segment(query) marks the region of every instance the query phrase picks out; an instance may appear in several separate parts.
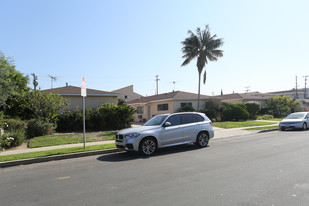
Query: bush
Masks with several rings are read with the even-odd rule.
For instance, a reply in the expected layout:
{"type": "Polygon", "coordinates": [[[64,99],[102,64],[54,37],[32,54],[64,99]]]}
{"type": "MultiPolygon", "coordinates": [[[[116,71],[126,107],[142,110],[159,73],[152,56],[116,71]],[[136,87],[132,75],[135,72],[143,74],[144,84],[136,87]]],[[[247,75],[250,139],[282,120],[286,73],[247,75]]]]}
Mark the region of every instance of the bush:
{"type": "Polygon", "coordinates": [[[1,123],[0,127],[1,127],[6,131],[17,130],[21,129],[25,130],[27,126],[27,123],[24,121],[17,119],[5,119],[1,121],[1,123]]]}
{"type": "MultiPolygon", "coordinates": [[[[85,111],[86,123],[86,127],[87,131],[95,131],[112,130],[116,130],[125,128],[130,127],[133,120],[133,115],[135,111],[131,106],[125,105],[115,106],[117,105],[107,103],[96,109],[88,109],[85,111]]],[[[83,116],[81,110],[74,110],[72,111],[68,110],[58,115],[57,127],[56,131],[61,132],[68,132],[83,131],[83,116]]]]}
{"type": "Polygon", "coordinates": [[[263,116],[258,116],[257,119],[260,120],[269,120],[274,118],[273,115],[261,115],[263,116]]]}
{"type": "Polygon", "coordinates": [[[178,109],[177,112],[194,112],[195,110],[192,106],[188,105],[184,106],[178,109]]]}
{"type": "Polygon", "coordinates": [[[25,141],[26,137],[25,133],[25,129],[19,128],[21,129],[13,129],[5,133],[0,139],[0,149],[4,148],[8,148],[18,146],[22,144],[25,141]]]}
{"type": "Polygon", "coordinates": [[[249,114],[246,110],[245,107],[245,105],[241,104],[230,104],[226,106],[226,107],[223,111],[224,120],[237,120],[235,121],[242,120],[246,120],[248,119],[250,115],[249,114]]]}
{"type": "Polygon", "coordinates": [[[246,103],[245,105],[247,109],[248,113],[249,112],[251,120],[252,119],[256,119],[256,116],[258,112],[260,109],[260,105],[256,103],[252,102],[253,103],[246,103]]]}
{"type": "Polygon", "coordinates": [[[43,136],[52,134],[53,130],[53,124],[46,122],[42,120],[33,119],[28,121],[27,133],[27,137],[30,138],[32,138],[38,136],[43,136]]]}

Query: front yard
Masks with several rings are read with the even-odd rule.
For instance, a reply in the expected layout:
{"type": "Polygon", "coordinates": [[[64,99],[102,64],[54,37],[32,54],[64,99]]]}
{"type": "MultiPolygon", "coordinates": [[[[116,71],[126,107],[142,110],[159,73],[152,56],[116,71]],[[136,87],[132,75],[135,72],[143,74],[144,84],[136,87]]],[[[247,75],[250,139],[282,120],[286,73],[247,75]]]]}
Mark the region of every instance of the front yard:
{"type": "Polygon", "coordinates": [[[227,121],[225,122],[214,122],[213,125],[215,127],[223,128],[227,129],[231,128],[248,127],[258,126],[271,125],[276,123],[271,122],[253,121],[227,121]]]}

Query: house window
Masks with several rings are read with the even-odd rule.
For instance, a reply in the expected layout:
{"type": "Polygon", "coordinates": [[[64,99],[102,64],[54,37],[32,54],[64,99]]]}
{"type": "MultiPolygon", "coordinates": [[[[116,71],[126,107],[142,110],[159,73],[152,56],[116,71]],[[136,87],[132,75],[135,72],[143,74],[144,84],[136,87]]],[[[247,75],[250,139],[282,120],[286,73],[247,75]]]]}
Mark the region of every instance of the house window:
{"type": "Polygon", "coordinates": [[[160,111],[164,111],[168,110],[168,104],[158,104],[157,106],[157,110],[160,111]]]}
{"type": "Polygon", "coordinates": [[[187,106],[191,106],[192,108],[192,102],[182,102],[181,105],[181,107],[187,106]]]}
{"type": "Polygon", "coordinates": [[[137,114],[144,114],[144,106],[138,106],[137,109],[137,114]]]}
{"type": "Polygon", "coordinates": [[[129,99],[130,97],[131,96],[125,95],[125,99],[129,99]]]}

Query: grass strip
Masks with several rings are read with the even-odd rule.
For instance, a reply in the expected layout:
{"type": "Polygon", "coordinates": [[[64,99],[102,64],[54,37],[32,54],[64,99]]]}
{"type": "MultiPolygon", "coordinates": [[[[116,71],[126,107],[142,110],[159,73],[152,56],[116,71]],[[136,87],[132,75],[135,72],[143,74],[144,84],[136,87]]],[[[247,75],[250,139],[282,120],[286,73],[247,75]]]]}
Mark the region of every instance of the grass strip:
{"type": "MultiPolygon", "coordinates": [[[[34,148],[51,146],[67,144],[83,143],[83,135],[82,133],[80,134],[56,134],[44,136],[35,137],[30,140],[29,145],[30,148],[34,148]]],[[[108,140],[113,140],[115,139],[115,135],[118,131],[108,131],[104,132],[97,132],[97,137],[92,137],[86,136],[86,142],[94,142],[108,140]]]]}
{"type": "Polygon", "coordinates": [[[233,128],[246,127],[257,126],[270,125],[275,123],[269,122],[253,121],[227,121],[225,122],[215,122],[214,121],[213,126],[221,128],[226,128],[224,129],[233,128]]]}
{"type": "Polygon", "coordinates": [[[116,148],[115,144],[113,142],[112,144],[108,144],[98,145],[88,146],[84,149],[83,147],[77,147],[61,149],[57,149],[44,151],[34,152],[17,154],[13,155],[8,155],[0,156],[0,162],[10,161],[17,160],[33,158],[40,157],[50,156],[54,155],[67,154],[80,152],[91,151],[99,150],[116,148]]]}
{"type": "Polygon", "coordinates": [[[277,126],[270,126],[266,127],[262,127],[248,128],[243,130],[260,130],[275,129],[279,129],[279,127],[277,126]]]}

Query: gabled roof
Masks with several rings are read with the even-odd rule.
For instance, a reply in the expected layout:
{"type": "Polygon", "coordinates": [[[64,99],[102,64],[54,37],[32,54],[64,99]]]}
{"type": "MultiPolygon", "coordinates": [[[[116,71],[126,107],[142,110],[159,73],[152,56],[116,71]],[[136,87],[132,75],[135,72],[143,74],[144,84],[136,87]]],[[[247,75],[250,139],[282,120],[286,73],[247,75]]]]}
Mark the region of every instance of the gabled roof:
{"type": "MultiPolygon", "coordinates": [[[[57,93],[61,95],[79,96],[81,96],[81,87],[70,86],[66,86],[64,87],[60,87],[51,89],[43,90],[42,91],[42,92],[49,93],[57,93]]],[[[105,91],[90,89],[87,88],[86,90],[87,96],[114,96],[116,97],[120,95],[116,93],[113,93],[105,91]]]]}
{"type": "Polygon", "coordinates": [[[226,100],[241,99],[248,99],[253,100],[251,99],[260,100],[269,99],[269,97],[273,95],[269,94],[266,94],[257,92],[252,92],[248,93],[235,93],[231,94],[221,95],[213,96],[222,100],[226,100]]]}
{"type": "Polygon", "coordinates": [[[137,94],[139,93],[134,92],[133,85],[129,85],[131,86],[124,87],[116,90],[111,91],[117,93],[124,94],[129,91],[130,92],[135,95],[138,96],[142,97],[144,95],[137,94]]]}
{"type": "MultiPolygon", "coordinates": [[[[140,97],[142,98],[132,100],[127,102],[127,104],[128,104],[147,103],[156,101],[173,100],[197,100],[198,96],[197,94],[193,93],[186,92],[180,91],[172,91],[174,92],[165,93],[151,96],[145,97],[140,97]]],[[[206,99],[210,98],[209,96],[205,95],[200,95],[200,99],[206,99]]]]}

